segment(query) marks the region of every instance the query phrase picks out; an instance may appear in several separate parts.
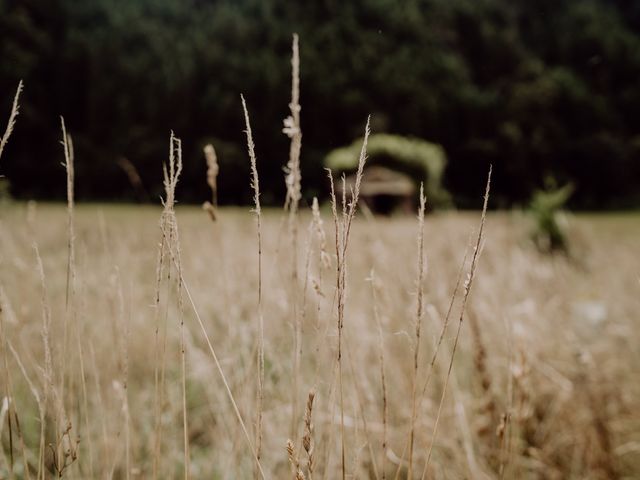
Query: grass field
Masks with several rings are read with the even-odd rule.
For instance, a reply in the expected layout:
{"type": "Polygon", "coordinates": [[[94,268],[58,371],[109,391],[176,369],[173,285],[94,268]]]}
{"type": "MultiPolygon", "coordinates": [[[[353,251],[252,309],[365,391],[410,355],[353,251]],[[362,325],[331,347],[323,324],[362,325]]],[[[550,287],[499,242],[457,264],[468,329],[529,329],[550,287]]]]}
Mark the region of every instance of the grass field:
{"type": "Polygon", "coordinates": [[[469,252],[461,284],[467,272],[480,218],[479,212],[427,215],[424,227],[425,276],[418,287],[418,222],[415,217],[373,218],[360,212],[353,225],[347,261],[342,348],[342,409],[337,361],[336,253],[331,212],[321,211],[322,226],[304,208],[298,220],[298,239],[294,249],[284,213],[274,210],[262,211],[261,282],[258,276],[258,254],[255,217],[248,209],[223,209],[215,223],[198,207],[176,207],[180,253],[171,250],[158,277],[161,206],[78,205],[75,210],[72,267],[69,271],[69,234],[65,205],[9,203],[0,206],[1,410],[0,478],[29,478],[38,478],[39,463],[63,478],[183,478],[185,458],[191,478],[249,478],[261,475],[252,453],[260,442],[260,464],[266,478],[292,478],[298,468],[305,478],[422,478],[444,479],[479,478],[585,479],[636,478],[640,475],[640,272],[638,265],[640,218],[636,215],[578,215],[570,218],[571,255],[542,256],[529,241],[529,222],[519,213],[488,213],[472,290],[459,323],[464,284],[459,285],[449,320],[445,322],[465,252],[469,252]],[[258,405],[259,314],[264,319],[264,376],[262,409],[258,405]],[[238,410],[234,408],[212,354],[213,348],[238,410]],[[458,325],[461,329],[450,376],[448,372],[458,325]],[[260,441],[255,433],[258,410],[262,414],[260,441]],[[418,309],[418,290],[423,291],[422,314],[418,309]],[[39,274],[36,245],[42,260],[43,276],[39,274]],[[183,400],[182,344],[185,364],[183,400]],[[440,348],[435,348],[447,322],[440,348]]]}

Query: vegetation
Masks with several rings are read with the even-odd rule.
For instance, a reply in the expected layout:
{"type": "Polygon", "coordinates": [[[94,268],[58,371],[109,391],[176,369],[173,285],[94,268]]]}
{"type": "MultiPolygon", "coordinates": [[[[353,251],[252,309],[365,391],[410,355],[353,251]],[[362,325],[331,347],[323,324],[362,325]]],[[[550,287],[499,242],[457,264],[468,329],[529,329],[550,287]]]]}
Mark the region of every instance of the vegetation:
{"type": "MultiPolygon", "coordinates": [[[[368,158],[367,165],[384,165],[398,170],[408,174],[413,178],[417,186],[423,182],[425,186],[425,192],[432,206],[441,206],[449,204],[451,198],[442,185],[442,179],[446,163],[446,157],[442,147],[422,140],[387,134],[374,134],[369,137],[367,152],[368,158]]],[[[325,165],[336,172],[354,172],[358,165],[358,153],[362,143],[362,139],[354,141],[350,146],[336,149],[330,152],[325,159],[325,165]]]]}
{"type": "Polygon", "coordinates": [[[549,252],[557,250],[567,251],[568,247],[568,238],[563,220],[561,217],[562,211],[571,195],[574,189],[570,183],[561,188],[554,187],[554,182],[550,182],[546,190],[539,190],[535,192],[529,206],[529,210],[533,217],[535,222],[535,228],[532,234],[533,239],[537,246],[543,251],[549,252]]]}
{"type": "MultiPolygon", "coordinates": [[[[640,231],[637,217],[575,217],[574,228],[587,252],[582,269],[561,258],[543,257],[520,239],[527,235],[527,224],[498,213],[487,217],[487,234],[461,334],[430,464],[430,476],[468,477],[482,472],[493,478],[533,478],[635,478],[640,470],[638,410],[640,366],[637,359],[637,269],[632,261],[640,231]],[[592,304],[606,310],[602,323],[590,323],[592,304]]],[[[63,372],[68,381],[64,396],[75,439],[79,435],[78,457],[63,478],[98,478],[114,472],[118,478],[152,477],[155,455],[163,478],[183,478],[183,435],[180,336],[177,298],[161,295],[160,346],[166,338],[160,453],[155,453],[154,369],[163,365],[155,356],[155,268],[161,208],[78,204],[75,213],[77,253],[77,309],[66,357],[64,351],[67,215],[61,205],[15,203],[0,210],[2,333],[0,396],[5,397],[7,367],[28,461],[36,469],[39,435],[38,408],[27,377],[42,399],[45,356],[42,337],[43,307],[52,315],[49,337],[56,390],[63,372]],[[32,242],[38,242],[45,275],[46,305],[43,301],[32,242]],[[76,328],[82,339],[82,354],[76,346],[76,328]],[[86,405],[81,382],[83,371],[86,383],[86,405]],[[165,301],[172,301],[165,321],[165,301]]],[[[417,220],[403,217],[369,222],[356,219],[352,227],[344,327],[344,390],[347,473],[366,478],[393,478],[407,441],[411,424],[418,264],[417,220]],[[380,358],[383,351],[385,377],[383,390],[380,358]]],[[[282,213],[267,209],[262,211],[262,312],[264,319],[264,393],[261,461],[267,478],[288,478],[287,437],[292,439],[300,466],[307,475],[308,458],[303,446],[305,407],[310,389],[316,392],[311,416],[314,478],[340,478],[340,425],[335,375],[336,333],[334,298],[336,259],[332,252],[333,224],[324,211],[322,228],[312,230],[309,268],[305,268],[306,246],[302,252],[298,301],[303,302],[299,391],[293,391],[292,333],[289,294],[289,257],[281,231],[282,213]],[[301,405],[295,438],[290,434],[291,406],[296,395],[301,405]],[[330,265],[321,259],[320,232],[326,236],[330,265]]],[[[177,207],[183,275],[251,437],[256,405],[257,292],[256,239],[249,210],[221,209],[215,224],[197,207],[177,207]]],[[[191,478],[252,478],[252,455],[194,313],[185,294],[186,390],[191,478]]],[[[420,396],[456,283],[470,228],[477,227],[477,215],[449,213],[425,218],[424,314],[420,339],[418,390],[420,396]]],[[[453,314],[415,420],[414,479],[422,473],[453,344],[453,314]]],[[[4,456],[0,456],[0,476],[8,477],[10,454],[7,416],[3,417],[1,434],[4,456]]],[[[23,462],[19,437],[13,424],[14,470],[20,479],[23,462]]],[[[54,412],[46,419],[47,442],[53,439],[54,412]]],[[[314,218],[306,211],[299,220],[306,227],[314,218]]]]}
{"type": "Polygon", "coordinates": [[[372,113],[372,133],[388,133],[421,138],[443,146],[449,160],[443,181],[458,207],[481,207],[482,178],[492,163],[495,177],[492,206],[525,205],[549,174],[576,187],[570,206],[592,209],[638,205],[640,201],[640,115],[640,11],[636,2],[625,0],[414,0],[314,1],[295,4],[285,0],[96,0],[81,3],[70,0],[0,0],[0,112],[7,112],[18,81],[24,79],[23,115],[3,160],[3,174],[11,179],[12,194],[19,198],[64,198],[64,177],[56,126],[59,115],[65,115],[77,152],[78,199],[133,199],[139,197],[117,160],[125,157],[136,167],[151,200],[161,196],[159,166],[166,156],[165,138],[172,129],[184,140],[184,170],[178,194],[183,201],[201,203],[211,196],[201,179],[206,167],[201,148],[210,142],[216,150],[220,169],[218,197],[221,203],[251,204],[252,195],[244,153],[243,122],[237,99],[241,92],[258,113],[253,120],[254,136],[262,151],[261,179],[264,205],[275,205],[286,195],[280,172],[288,156],[288,138],[274,129],[286,115],[289,98],[287,53],[293,31],[300,34],[302,128],[305,132],[300,162],[305,175],[303,204],[309,205],[313,196],[328,198],[322,159],[331,150],[361,136],[365,117],[372,113]]]}
{"type": "MultiPolygon", "coordinates": [[[[0,478],[38,479],[130,478],[292,478],[296,480],[327,478],[424,479],[448,478],[597,479],[635,478],[640,471],[639,384],[636,265],[628,260],[636,253],[640,223],[611,218],[576,222],[583,256],[580,266],[562,257],[542,256],[521,240],[523,225],[501,214],[486,213],[494,178],[489,166],[481,214],[443,214],[425,217],[427,199],[421,187],[417,218],[376,219],[368,211],[363,221],[358,214],[360,187],[372,139],[368,117],[358,155],[351,197],[338,196],[329,170],[330,213],[321,211],[316,196],[305,209],[303,191],[300,56],[297,35],[293,35],[290,98],[283,129],[290,143],[284,174],[284,210],[263,208],[262,149],[249,113],[253,103],[240,94],[246,140],[247,183],[253,194],[255,226],[246,221],[250,213],[218,207],[222,159],[208,143],[198,183],[210,189],[204,210],[179,206],[182,179],[189,178],[182,140],[170,131],[168,157],[161,167],[162,208],[76,204],[77,192],[89,174],[73,146],[84,143],[71,137],[64,117],[59,119],[67,205],[0,202],[0,478]]],[[[569,187],[536,195],[533,205],[551,242],[558,235],[555,214],[570,194],[569,187]]],[[[2,140],[2,168],[14,153],[14,137],[29,109],[16,121],[21,83],[2,140]]],[[[148,190],[130,159],[123,157],[117,162],[141,197],[148,190]]],[[[402,156],[407,144],[382,138],[377,150],[402,156]]],[[[170,1],[147,5],[172,9],[173,20],[182,10],[170,1]]]]}

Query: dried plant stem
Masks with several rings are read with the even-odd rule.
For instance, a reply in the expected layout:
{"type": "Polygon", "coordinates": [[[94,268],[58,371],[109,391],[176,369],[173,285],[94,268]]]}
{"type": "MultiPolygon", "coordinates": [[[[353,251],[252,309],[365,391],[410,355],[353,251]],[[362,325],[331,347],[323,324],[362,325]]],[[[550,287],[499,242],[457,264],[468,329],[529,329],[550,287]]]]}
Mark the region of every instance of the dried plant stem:
{"type": "MultiPolygon", "coordinates": [[[[35,385],[29,376],[25,367],[16,350],[11,342],[7,341],[7,345],[12,354],[12,355],[28,385],[30,390],[36,401],[39,412],[39,417],[41,424],[41,429],[45,428],[44,427],[45,418],[44,414],[44,410],[40,396],[35,385]]],[[[25,478],[29,478],[31,467],[28,463],[26,458],[26,454],[23,450],[23,455],[25,471],[25,478]]],[[[40,464],[38,467],[37,479],[40,479],[41,472],[44,479],[44,472],[40,469],[40,464]]],[[[41,435],[44,436],[44,431],[41,430],[41,435]]]]}
{"type": "MultiPolygon", "coordinates": [[[[66,298],[66,309],[64,342],[66,347],[69,323],[73,322],[80,373],[80,381],[84,419],[88,449],[89,465],[89,474],[94,477],[93,451],[93,444],[89,429],[88,394],[83,346],[82,347],[83,329],[78,316],[78,309],[76,299],[77,279],[75,245],[75,197],[74,193],[75,185],[75,172],[73,140],[66,130],[64,119],[62,116],[61,121],[65,159],[65,167],[67,179],[67,203],[68,225],[68,252],[66,298]]],[[[80,422],[83,415],[79,415],[78,421],[80,422]]],[[[63,355],[63,362],[68,356],[63,355]]]]}
{"type": "Polygon", "coordinates": [[[92,478],[94,477],[93,442],[92,435],[90,435],[90,420],[89,415],[88,392],[86,379],[86,375],[84,359],[84,352],[82,344],[82,338],[83,336],[81,326],[77,325],[75,329],[76,337],[76,343],[78,351],[81,385],[84,422],[86,431],[85,437],[87,440],[87,446],[89,461],[89,472],[92,478]]]}
{"type": "Polygon", "coordinates": [[[431,437],[426,460],[422,475],[422,479],[424,480],[426,476],[431,458],[443,405],[449,380],[451,375],[455,355],[459,339],[464,316],[465,307],[470,293],[480,251],[486,215],[488,201],[490,190],[492,167],[490,167],[488,175],[480,224],[476,243],[474,249],[468,277],[465,283],[458,325],[451,354],[448,368],[438,408],[438,410],[431,437]]]}
{"type": "MultiPolygon", "coordinates": [[[[11,413],[13,413],[13,420],[15,427],[16,436],[19,443],[19,447],[22,458],[24,474],[24,480],[31,480],[31,471],[29,463],[27,457],[27,452],[25,443],[17,411],[16,411],[15,407],[9,409],[9,417],[11,420],[11,413]]],[[[12,400],[11,404],[15,403],[12,400]]]]}
{"type": "Polygon", "coordinates": [[[149,200],[149,195],[143,184],[142,179],[135,165],[127,157],[121,157],[117,159],[117,164],[125,174],[130,184],[133,188],[140,202],[145,202],[149,200]]]}
{"type": "MultiPolygon", "coordinates": [[[[155,422],[154,429],[153,461],[152,474],[154,480],[158,479],[162,431],[161,415],[163,399],[163,391],[162,382],[163,372],[160,371],[161,343],[160,318],[161,318],[161,294],[162,280],[164,272],[165,254],[165,236],[163,235],[159,244],[156,267],[156,284],[154,304],[154,327],[155,331],[154,336],[154,420],[155,422]]],[[[166,327],[162,333],[166,342],[166,327]]]]}
{"type": "MultiPolygon", "coordinates": [[[[262,479],[267,479],[261,465],[257,458],[255,449],[249,434],[245,423],[240,412],[238,405],[234,397],[225,374],[203,322],[186,281],[182,276],[181,284],[200,328],[202,332],[209,351],[222,380],[229,400],[233,408],[253,457],[256,462],[262,479]]],[[[176,257],[172,247],[168,246],[168,251],[174,264],[177,262],[176,257]]]]}
{"type": "MultiPolygon", "coordinates": [[[[330,377],[328,399],[328,417],[330,420],[325,427],[328,431],[328,437],[324,445],[324,456],[322,464],[324,468],[323,480],[328,480],[329,479],[332,454],[334,450],[333,446],[333,442],[335,430],[334,426],[335,422],[335,410],[337,406],[337,389],[338,365],[337,358],[334,357],[330,377]]],[[[326,432],[319,437],[325,438],[326,432]]]]}
{"type": "Polygon", "coordinates": [[[182,168],[182,147],[181,140],[175,137],[172,132],[170,142],[170,154],[169,170],[164,169],[164,180],[167,197],[165,207],[168,214],[165,218],[166,222],[162,227],[171,229],[170,239],[173,236],[173,243],[168,246],[175,248],[175,267],[177,271],[177,291],[178,311],[180,327],[180,340],[182,391],[183,437],[184,459],[184,479],[189,480],[189,467],[190,461],[187,410],[186,389],[186,350],[183,301],[182,292],[182,267],[178,227],[174,209],[175,199],[175,191],[182,168]]]}
{"type": "Polygon", "coordinates": [[[467,262],[469,250],[469,244],[466,249],[461,263],[459,268],[455,285],[450,301],[436,345],[428,366],[428,371],[423,386],[419,404],[423,401],[432,376],[436,360],[449,325],[452,311],[462,280],[465,266],[467,262]]]}
{"type": "Polygon", "coordinates": [[[217,156],[213,145],[207,144],[203,149],[207,165],[207,181],[212,193],[212,198],[211,202],[206,201],[203,205],[203,209],[210,215],[211,220],[215,222],[217,219],[217,210],[218,206],[217,195],[217,177],[219,172],[219,168],[217,160],[217,156]]]}
{"type": "Polygon", "coordinates": [[[20,81],[17,88],[14,98],[11,111],[5,132],[0,140],[0,158],[2,155],[2,153],[12,133],[13,129],[15,125],[16,119],[19,113],[19,98],[21,93],[23,89],[23,83],[24,82],[20,81]]]}
{"type": "MultiPolygon", "coordinates": [[[[425,398],[428,387],[433,376],[434,369],[446,332],[448,328],[455,301],[458,295],[468,257],[469,249],[468,243],[463,258],[459,268],[455,285],[445,317],[435,347],[428,365],[425,379],[421,391],[418,405],[421,405],[425,398]]],[[[401,468],[408,448],[408,442],[406,442],[394,477],[394,480],[398,480],[401,472],[401,468]]]]}
{"type": "Polygon", "coordinates": [[[313,474],[315,467],[315,457],[314,455],[315,447],[313,439],[314,427],[312,419],[313,407],[315,396],[315,390],[313,389],[309,391],[306,407],[304,419],[303,447],[307,455],[307,471],[309,480],[313,480],[313,474]]]}
{"type": "Polygon", "coordinates": [[[369,126],[370,119],[368,117],[362,147],[359,158],[355,184],[348,207],[346,200],[346,190],[343,186],[342,211],[342,219],[338,219],[337,206],[333,177],[330,170],[328,171],[331,187],[331,202],[335,228],[335,240],[337,264],[336,277],[337,309],[338,319],[337,323],[338,343],[337,353],[338,367],[338,382],[340,393],[341,435],[341,471],[343,480],[346,478],[344,420],[344,404],[343,381],[342,358],[344,314],[346,295],[346,255],[348,247],[352,223],[355,216],[366,157],[366,149],[370,131],[369,126]]]}
{"type": "MultiPolygon", "coordinates": [[[[37,262],[37,268],[40,279],[42,295],[42,306],[43,326],[41,331],[43,340],[45,365],[43,371],[43,407],[41,415],[46,419],[47,406],[51,397],[53,401],[53,422],[54,442],[45,445],[46,426],[41,426],[38,476],[44,479],[46,474],[44,466],[60,476],[77,458],[77,449],[79,442],[79,438],[73,443],[71,439],[72,424],[67,418],[64,405],[64,400],[60,391],[56,391],[54,375],[52,351],[50,342],[51,322],[51,313],[47,297],[44,269],[37,245],[33,243],[37,262]],[[51,460],[45,458],[47,445],[49,448],[52,456],[51,460]]],[[[61,363],[64,367],[64,358],[61,363]]]]}
{"type": "Polygon", "coordinates": [[[302,135],[300,124],[300,86],[299,71],[300,67],[299,54],[299,40],[297,34],[293,34],[291,63],[292,69],[291,75],[292,83],[291,88],[290,115],[284,121],[284,125],[283,132],[291,139],[289,155],[289,159],[285,171],[286,174],[285,181],[287,189],[285,203],[285,208],[290,214],[290,218],[295,218],[297,213],[301,196],[301,183],[300,158],[302,135]]]}
{"type": "Polygon", "coordinates": [[[342,312],[343,282],[342,274],[343,266],[341,257],[340,240],[340,224],[337,213],[335,191],[333,177],[329,169],[329,174],[331,189],[331,202],[335,228],[335,240],[337,263],[337,283],[336,288],[338,299],[338,347],[337,352],[338,374],[339,393],[340,397],[341,435],[341,465],[342,479],[346,480],[345,451],[344,424],[344,406],[342,376],[342,326],[343,310],[342,312]]]}
{"type": "MultiPolygon", "coordinates": [[[[74,217],[75,201],[74,197],[75,179],[74,153],[73,142],[66,129],[64,118],[60,116],[63,142],[65,162],[67,194],[68,236],[68,254],[66,288],[66,308],[63,331],[62,378],[60,392],[61,404],[64,412],[65,393],[66,381],[70,382],[67,362],[70,356],[69,347],[69,331],[71,327],[75,328],[75,332],[78,339],[77,345],[81,375],[81,383],[84,388],[83,393],[86,401],[86,379],[84,367],[77,314],[76,295],[76,270],[75,247],[75,221],[74,217]]],[[[60,473],[67,466],[66,461],[68,456],[65,450],[65,443],[61,441],[58,446],[57,453],[58,460],[65,459],[61,468],[58,464],[56,468],[60,473]]],[[[70,439],[72,428],[71,421],[66,419],[66,415],[63,414],[65,429],[62,439],[70,439]]],[[[73,451],[71,458],[75,460],[73,451]]]]}
{"type": "MultiPolygon", "coordinates": [[[[217,369],[219,373],[239,422],[259,471],[261,478],[266,478],[257,456],[255,448],[241,414],[219,360],[214,349],[206,329],[198,311],[180,266],[179,243],[171,241],[171,234],[177,234],[177,227],[173,210],[175,198],[175,189],[182,166],[181,154],[178,155],[178,162],[177,171],[173,161],[173,153],[170,154],[169,171],[165,166],[164,173],[167,196],[165,200],[165,212],[168,204],[172,207],[168,216],[161,222],[164,241],[162,243],[176,270],[179,282],[178,289],[186,294],[194,314],[197,320],[217,369]]],[[[186,423],[185,417],[185,456],[189,455],[188,451],[186,423]]],[[[173,152],[174,137],[172,133],[171,152],[173,152]]],[[[185,475],[189,474],[185,465],[185,475]]],[[[185,400],[183,385],[183,401],[185,400]]]]}
{"type": "Polygon", "coordinates": [[[467,418],[464,405],[462,392],[460,390],[456,376],[451,376],[451,388],[455,411],[455,415],[461,437],[466,459],[470,472],[473,472],[479,479],[487,476],[478,464],[475,454],[472,435],[467,418]]]}
{"type": "MultiPolygon", "coordinates": [[[[12,421],[12,415],[15,415],[14,399],[12,384],[11,371],[8,360],[8,347],[7,334],[4,322],[4,316],[2,313],[4,310],[4,305],[0,305],[0,336],[3,355],[4,371],[4,394],[3,403],[7,402],[5,411],[8,420],[9,452],[8,470],[10,478],[14,478],[13,434],[12,421]]],[[[0,445],[0,449],[2,449],[4,454],[4,447],[0,445]]]]}
{"type": "MultiPolygon", "coordinates": [[[[50,396],[54,390],[53,367],[53,363],[50,342],[51,318],[51,313],[47,297],[47,293],[44,270],[42,261],[37,244],[35,242],[33,246],[37,262],[37,268],[39,276],[41,289],[42,325],[41,334],[43,343],[44,357],[43,381],[42,418],[46,418],[48,405],[50,396]]],[[[44,480],[45,476],[45,430],[46,426],[44,421],[41,422],[39,453],[38,478],[44,480]]]]}
{"type": "Polygon", "coordinates": [[[355,388],[357,404],[362,421],[367,447],[370,457],[373,470],[373,475],[376,480],[380,480],[376,458],[373,449],[373,443],[369,432],[369,428],[365,412],[364,401],[363,403],[364,394],[361,387],[358,376],[356,374],[351,353],[352,349],[349,344],[349,337],[345,331],[343,339],[345,348],[349,362],[349,366],[353,384],[355,388]]]}
{"type": "MultiPolygon", "coordinates": [[[[3,433],[3,428],[5,424],[5,421],[8,417],[9,403],[10,399],[5,396],[0,404],[0,437],[3,433]]],[[[2,460],[7,472],[11,475],[13,471],[10,467],[10,463],[6,456],[5,450],[3,447],[0,451],[0,457],[2,460]]],[[[9,478],[15,478],[10,476],[9,478]]]]}
{"type": "Polygon", "coordinates": [[[324,270],[328,270],[331,265],[331,260],[326,249],[326,236],[323,225],[323,221],[321,217],[317,198],[314,197],[312,203],[312,227],[314,231],[318,245],[317,279],[312,279],[313,288],[316,298],[316,315],[314,327],[315,345],[315,356],[316,360],[315,367],[314,378],[318,380],[318,371],[320,367],[320,349],[324,342],[324,336],[321,331],[321,315],[325,295],[323,291],[323,276],[324,270]]]}
{"type": "Polygon", "coordinates": [[[180,254],[180,248],[178,238],[177,225],[176,228],[176,247],[178,262],[177,268],[178,270],[178,283],[177,287],[178,297],[178,307],[180,327],[180,342],[181,364],[182,386],[183,434],[184,460],[184,476],[185,480],[190,478],[189,468],[190,464],[189,433],[187,413],[186,382],[187,384],[186,367],[186,348],[184,318],[184,310],[182,296],[182,280],[180,254]]]}
{"type": "Polygon", "coordinates": [[[507,405],[501,421],[502,430],[500,438],[500,462],[498,470],[499,478],[502,480],[505,476],[510,462],[512,442],[512,419],[514,398],[513,377],[512,373],[513,369],[513,335],[511,322],[505,319],[505,329],[507,334],[508,356],[508,363],[507,374],[508,378],[507,389],[507,405]]]}
{"type": "MultiPolygon", "coordinates": [[[[245,118],[245,122],[248,150],[251,165],[252,179],[251,183],[254,193],[254,200],[257,228],[258,262],[258,330],[257,334],[258,344],[257,361],[258,373],[257,392],[255,450],[258,467],[261,459],[262,445],[262,418],[264,391],[264,325],[262,299],[262,222],[260,198],[259,179],[257,168],[257,159],[255,153],[255,146],[253,141],[248,111],[244,97],[241,94],[241,99],[245,118]]],[[[260,472],[256,468],[255,475],[257,479],[260,472]]]]}
{"type": "Polygon", "coordinates": [[[294,34],[292,44],[291,100],[289,104],[290,114],[284,121],[283,131],[290,139],[289,159],[285,169],[285,179],[286,189],[285,208],[288,212],[288,227],[290,240],[291,270],[290,297],[293,330],[293,403],[290,434],[295,444],[297,437],[297,430],[296,426],[299,420],[299,400],[300,368],[302,348],[302,325],[298,310],[298,213],[301,196],[301,181],[300,158],[302,135],[300,123],[300,86],[299,71],[300,67],[298,34],[294,34]]]}
{"type": "Polygon", "coordinates": [[[66,295],[66,306],[69,307],[70,298],[73,294],[75,279],[75,243],[74,220],[74,158],[73,143],[71,137],[66,130],[64,118],[60,116],[63,138],[63,142],[65,161],[65,166],[67,181],[67,199],[68,221],[68,257],[67,272],[66,295]]]}
{"type": "Polygon", "coordinates": [[[384,351],[384,342],[383,331],[378,306],[378,301],[376,289],[376,278],[373,268],[370,274],[370,278],[372,293],[372,300],[374,317],[378,331],[378,340],[380,367],[380,373],[382,396],[382,419],[383,427],[382,450],[381,480],[386,480],[386,474],[387,441],[388,409],[385,360],[384,351]]]}
{"type": "Polygon", "coordinates": [[[425,273],[424,242],[424,219],[426,199],[424,195],[424,188],[421,183],[420,192],[420,205],[418,215],[418,261],[417,284],[415,331],[414,358],[412,382],[412,406],[410,426],[408,467],[407,480],[413,479],[413,455],[414,445],[415,425],[417,414],[417,392],[418,374],[420,357],[421,327],[423,316],[423,281],[425,273]]]}
{"type": "Polygon", "coordinates": [[[62,143],[64,151],[67,186],[68,243],[67,246],[68,251],[66,285],[66,298],[65,303],[66,309],[66,313],[64,317],[63,332],[62,362],[60,395],[63,402],[65,398],[65,389],[67,381],[67,368],[69,333],[69,318],[73,313],[69,311],[70,307],[70,298],[75,294],[75,245],[74,222],[74,169],[73,146],[71,138],[66,129],[64,118],[60,116],[63,139],[62,143]]]}
{"type": "Polygon", "coordinates": [[[309,224],[307,241],[305,247],[304,276],[303,274],[302,302],[300,318],[302,324],[306,324],[307,316],[307,299],[311,274],[311,260],[313,252],[313,239],[315,223],[315,212],[309,224]]]}
{"type": "MultiPolygon", "coordinates": [[[[118,299],[120,324],[118,327],[122,334],[120,337],[119,348],[122,361],[122,388],[120,392],[122,403],[122,411],[124,419],[124,436],[125,440],[124,444],[125,458],[125,478],[128,480],[131,475],[131,445],[130,418],[128,392],[129,370],[129,335],[130,331],[129,326],[132,320],[131,309],[131,302],[129,302],[129,311],[125,314],[125,301],[120,270],[116,267],[115,272],[118,284],[117,293],[118,299]]],[[[132,291],[134,285],[130,285],[128,291],[132,291]]]]}
{"type": "Polygon", "coordinates": [[[167,254],[171,253],[177,279],[173,282],[177,304],[177,311],[180,334],[180,351],[183,439],[183,460],[184,468],[183,473],[185,480],[190,477],[190,470],[189,435],[186,390],[186,339],[185,335],[181,256],[178,226],[174,208],[175,202],[175,192],[183,166],[181,140],[171,132],[169,144],[169,165],[163,165],[163,181],[165,190],[164,207],[159,224],[162,235],[156,268],[156,347],[155,351],[156,363],[154,367],[155,391],[155,412],[156,420],[154,454],[153,477],[158,478],[162,433],[161,413],[164,388],[166,344],[167,338],[166,325],[169,312],[169,297],[172,287],[171,277],[172,269],[168,265],[166,278],[167,298],[165,305],[165,329],[163,333],[163,343],[161,355],[161,365],[159,373],[157,362],[159,354],[159,310],[161,303],[160,295],[163,277],[164,265],[164,260],[167,254]]]}
{"type": "Polygon", "coordinates": [[[288,455],[289,461],[291,465],[293,472],[293,476],[294,480],[305,480],[305,476],[300,468],[299,460],[295,451],[295,447],[292,441],[289,439],[286,444],[286,447],[288,455]]]}
{"type": "MultiPolygon", "coordinates": [[[[91,362],[94,374],[94,390],[97,404],[99,411],[104,411],[105,407],[102,390],[101,383],[100,371],[97,364],[93,337],[89,337],[88,342],[88,348],[91,360],[91,362]]],[[[102,463],[103,465],[108,463],[109,456],[108,439],[106,420],[104,416],[100,416],[100,423],[103,447],[102,463]]]]}
{"type": "Polygon", "coordinates": [[[468,320],[474,352],[475,378],[479,380],[482,392],[480,396],[482,402],[476,415],[482,419],[482,423],[476,428],[476,432],[484,449],[484,456],[493,469],[498,473],[501,460],[500,455],[504,429],[500,427],[500,417],[497,412],[498,400],[494,395],[492,389],[492,378],[491,371],[487,365],[487,350],[482,339],[481,329],[475,315],[468,314],[468,320]]]}

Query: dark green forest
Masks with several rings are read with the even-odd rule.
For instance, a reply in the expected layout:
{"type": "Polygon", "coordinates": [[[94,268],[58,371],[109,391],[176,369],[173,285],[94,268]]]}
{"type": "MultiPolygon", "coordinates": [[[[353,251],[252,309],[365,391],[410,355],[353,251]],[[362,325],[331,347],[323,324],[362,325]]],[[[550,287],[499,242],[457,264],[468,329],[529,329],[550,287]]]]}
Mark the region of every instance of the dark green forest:
{"type": "Polygon", "coordinates": [[[575,187],[570,206],[585,209],[623,208],[640,206],[640,2],[633,0],[323,0],[296,2],[281,0],[0,0],[0,121],[5,124],[19,79],[25,84],[17,126],[0,164],[0,173],[10,182],[11,194],[17,198],[57,199],[65,196],[65,178],[59,116],[63,115],[75,144],[77,198],[85,200],[128,200],[137,198],[118,162],[123,156],[138,168],[150,200],[158,198],[161,186],[161,164],[167,158],[170,129],[183,139],[185,171],[177,196],[184,202],[200,202],[208,197],[202,146],[212,141],[220,161],[219,196],[221,203],[248,203],[251,197],[240,93],[245,95],[252,117],[264,203],[279,204],[284,198],[283,168],[288,158],[288,139],[282,132],[282,120],[289,114],[291,35],[296,32],[300,35],[303,190],[306,198],[328,192],[322,160],[331,149],[351,143],[363,130],[367,115],[372,114],[372,130],[418,137],[443,145],[448,158],[444,181],[458,207],[478,207],[489,164],[493,164],[492,206],[522,205],[552,176],[559,185],[572,182],[575,187]]]}

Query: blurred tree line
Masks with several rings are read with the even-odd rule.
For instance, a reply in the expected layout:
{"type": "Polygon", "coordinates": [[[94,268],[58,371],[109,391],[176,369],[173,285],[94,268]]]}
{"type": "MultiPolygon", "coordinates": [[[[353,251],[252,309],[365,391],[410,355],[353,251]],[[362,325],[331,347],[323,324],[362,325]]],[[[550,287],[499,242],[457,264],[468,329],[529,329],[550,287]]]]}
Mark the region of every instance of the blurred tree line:
{"type": "Polygon", "coordinates": [[[185,171],[178,195],[184,201],[201,201],[208,197],[202,146],[213,141],[220,161],[219,194],[222,203],[245,203],[251,198],[239,94],[244,92],[251,113],[265,203],[280,203],[284,197],[283,167],[288,156],[288,138],[281,133],[282,121],[288,114],[291,35],[297,31],[301,40],[302,167],[304,195],[324,195],[327,187],[322,161],[327,152],[361,135],[367,114],[373,113],[373,131],[417,136],[443,145],[449,158],[444,182],[459,206],[478,206],[489,162],[494,165],[493,200],[496,206],[523,204],[550,175],[560,183],[575,184],[574,208],[604,208],[640,205],[640,2],[633,0],[321,0],[298,2],[275,0],[0,0],[0,121],[4,122],[19,78],[25,82],[21,114],[0,166],[17,198],[63,198],[65,186],[58,116],[63,114],[75,142],[77,190],[79,199],[128,199],[136,195],[118,161],[125,158],[136,166],[151,199],[159,197],[161,164],[167,157],[170,129],[183,139],[185,171]]]}

